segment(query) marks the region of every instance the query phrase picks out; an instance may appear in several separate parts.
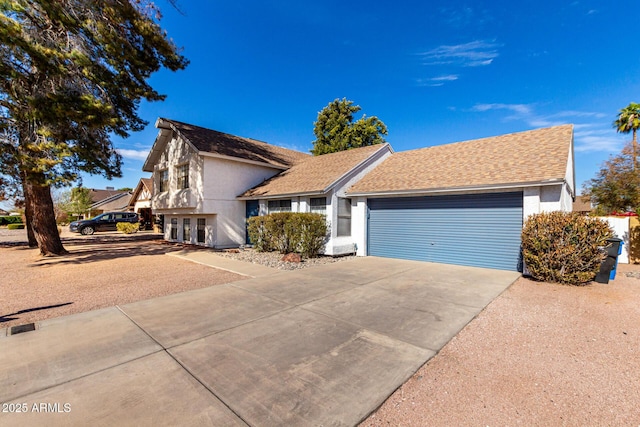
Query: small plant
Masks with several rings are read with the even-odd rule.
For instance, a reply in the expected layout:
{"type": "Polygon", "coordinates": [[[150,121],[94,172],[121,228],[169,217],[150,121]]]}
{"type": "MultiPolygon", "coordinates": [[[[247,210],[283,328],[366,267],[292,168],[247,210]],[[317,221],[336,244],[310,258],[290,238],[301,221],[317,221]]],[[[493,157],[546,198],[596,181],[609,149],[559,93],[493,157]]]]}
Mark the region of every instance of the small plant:
{"type": "Polygon", "coordinates": [[[138,222],[134,223],[121,222],[116,224],[116,226],[117,230],[125,234],[131,234],[135,233],[139,230],[139,226],[138,222]]]}
{"type": "Polygon", "coordinates": [[[8,215],[6,216],[0,216],[0,225],[18,224],[23,223],[21,216],[17,215],[8,215]]]}
{"type": "Polygon", "coordinates": [[[7,225],[7,229],[10,230],[23,229],[25,228],[24,224],[18,223],[11,223],[7,225]]]}
{"type": "Polygon", "coordinates": [[[607,239],[613,237],[613,232],[606,222],[596,218],[583,216],[578,213],[560,212],[550,212],[531,215],[527,220],[522,232],[522,251],[524,262],[531,275],[537,280],[577,285],[584,284],[594,279],[605,256],[602,248],[608,245],[607,239]]]}

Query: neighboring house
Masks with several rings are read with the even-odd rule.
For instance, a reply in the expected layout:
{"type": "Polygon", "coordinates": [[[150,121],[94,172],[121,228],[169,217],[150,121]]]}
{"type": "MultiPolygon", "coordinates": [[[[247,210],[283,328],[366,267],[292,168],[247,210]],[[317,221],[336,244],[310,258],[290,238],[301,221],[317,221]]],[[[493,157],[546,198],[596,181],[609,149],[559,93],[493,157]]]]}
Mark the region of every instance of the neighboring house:
{"type": "Polygon", "coordinates": [[[172,120],[159,118],[156,123],[159,132],[142,170],[153,173],[153,196],[151,202],[153,213],[163,217],[165,240],[185,242],[220,248],[237,246],[246,242],[246,218],[251,215],[244,200],[236,197],[311,155],[271,145],[254,139],[243,138],[172,120]]]}
{"type": "Polygon", "coordinates": [[[148,230],[154,223],[151,205],[151,200],[153,192],[153,182],[151,178],[141,178],[135,189],[133,191],[128,203],[127,210],[133,212],[138,213],[141,221],[143,221],[148,230]]]}
{"type": "Polygon", "coordinates": [[[0,216],[8,216],[9,214],[9,212],[5,211],[6,210],[0,208],[0,216]]]}
{"type": "Polygon", "coordinates": [[[591,201],[589,196],[576,196],[575,200],[573,203],[572,209],[574,212],[578,212],[582,214],[587,215],[591,212],[592,208],[591,201]]]}
{"type": "Polygon", "coordinates": [[[93,202],[90,208],[90,216],[94,216],[106,212],[115,212],[126,211],[128,207],[128,203],[131,197],[131,192],[116,190],[111,187],[107,187],[105,190],[97,189],[91,189],[90,195],[93,202]]]}
{"type": "Polygon", "coordinates": [[[151,203],[154,214],[165,215],[165,239],[218,247],[238,246],[246,242],[246,218],[278,211],[314,212],[325,213],[331,232],[324,252],[330,255],[352,253],[514,270],[520,268],[520,233],[526,216],[542,211],[561,210],[570,211],[574,197],[573,126],[567,125],[395,153],[388,143],[314,157],[246,138],[241,138],[167,119],[158,119],[159,134],[142,170],[153,172],[154,191],[151,203]]]}

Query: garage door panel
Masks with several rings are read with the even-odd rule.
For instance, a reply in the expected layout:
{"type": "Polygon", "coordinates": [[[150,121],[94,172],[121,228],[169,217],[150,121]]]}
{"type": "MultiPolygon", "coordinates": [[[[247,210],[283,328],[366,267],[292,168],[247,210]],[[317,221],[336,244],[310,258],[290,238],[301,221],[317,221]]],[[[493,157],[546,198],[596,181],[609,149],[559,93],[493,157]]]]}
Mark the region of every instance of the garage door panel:
{"type": "Polygon", "coordinates": [[[517,270],[520,250],[520,234],[522,227],[522,192],[475,195],[369,199],[369,255],[504,269],[517,270]]]}

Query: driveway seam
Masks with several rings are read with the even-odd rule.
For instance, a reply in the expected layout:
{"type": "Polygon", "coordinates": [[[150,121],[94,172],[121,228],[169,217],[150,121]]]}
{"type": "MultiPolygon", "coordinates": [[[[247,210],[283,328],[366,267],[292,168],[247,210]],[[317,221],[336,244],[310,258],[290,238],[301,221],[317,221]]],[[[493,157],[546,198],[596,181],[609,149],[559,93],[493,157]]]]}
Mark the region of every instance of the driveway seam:
{"type": "MultiPolygon", "coordinates": [[[[123,310],[122,310],[120,306],[115,307],[127,318],[141,331],[162,348],[157,352],[163,352],[169,356],[173,360],[192,378],[204,387],[207,391],[227,408],[237,417],[248,426],[251,425],[242,416],[235,411],[211,389],[196,376],[171,353],[168,348],[163,345],[157,340],[123,310]]],[[[155,352],[151,354],[157,353],[155,352]]]]}

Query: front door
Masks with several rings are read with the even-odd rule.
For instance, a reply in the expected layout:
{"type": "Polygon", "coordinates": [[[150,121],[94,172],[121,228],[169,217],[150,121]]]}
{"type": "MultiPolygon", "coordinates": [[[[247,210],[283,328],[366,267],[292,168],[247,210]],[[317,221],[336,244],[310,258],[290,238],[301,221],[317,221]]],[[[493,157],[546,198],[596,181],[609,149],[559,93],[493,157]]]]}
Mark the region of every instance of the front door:
{"type": "Polygon", "coordinates": [[[255,216],[259,216],[259,202],[256,200],[246,200],[246,219],[245,223],[246,239],[246,244],[251,244],[248,231],[248,219],[255,216]]]}

